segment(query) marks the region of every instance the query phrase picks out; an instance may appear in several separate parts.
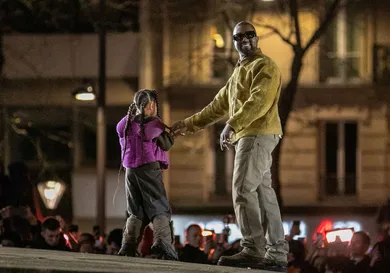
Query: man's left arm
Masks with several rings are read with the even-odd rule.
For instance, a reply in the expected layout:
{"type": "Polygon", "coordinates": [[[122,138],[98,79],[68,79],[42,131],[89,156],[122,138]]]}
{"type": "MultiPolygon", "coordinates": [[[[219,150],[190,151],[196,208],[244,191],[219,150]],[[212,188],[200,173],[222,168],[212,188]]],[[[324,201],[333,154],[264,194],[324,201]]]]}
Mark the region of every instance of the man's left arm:
{"type": "Polygon", "coordinates": [[[275,97],[281,85],[281,77],[280,72],[276,65],[272,61],[257,68],[255,67],[254,73],[250,89],[250,96],[246,102],[243,105],[227,122],[233,129],[236,134],[248,126],[254,121],[264,116],[275,102],[275,97]]]}

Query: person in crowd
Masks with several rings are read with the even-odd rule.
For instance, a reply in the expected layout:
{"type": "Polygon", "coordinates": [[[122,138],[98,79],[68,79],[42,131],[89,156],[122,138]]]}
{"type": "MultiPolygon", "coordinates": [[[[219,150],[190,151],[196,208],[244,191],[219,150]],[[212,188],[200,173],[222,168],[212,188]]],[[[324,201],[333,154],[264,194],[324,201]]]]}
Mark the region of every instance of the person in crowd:
{"type": "Polygon", "coordinates": [[[366,273],[369,271],[370,265],[370,258],[367,254],[370,244],[370,239],[369,235],[365,232],[364,231],[360,231],[353,234],[349,248],[350,252],[350,258],[353,262],[353,265],[351,267],[351,273],[366,273]]]}
{"type": "Polygon", "coordinates": [[[55,218],[49,217],[42,223],[40,235],[36,239],[32,241],[30,246],[31,248],[42,249],[53,250],[68,251],[72,250],[66,245],[66,241],[64,238],[60,225],[59,221],[55,218]]]}
{"type": "Polygon", "coordinates": [[[194,263],[210,264],[211,263],[208,259],[208,256],[213,246],[211,241],[206,242],[206,245],[203,251],[200,247],[203,247],[203,243],[202,228],[196,224],[191,224],[186,230],[186,238],[187,242],[183,249],[179,258],[180,261],[194,263]]]}
{"type": "Polygon", "coordinates": [[[122,230],[120,229],[113,229],[109,234],[107,238],[106,254],[111,255],[117,255],[119,251],[121,245],[122,239],[122,230]]]}

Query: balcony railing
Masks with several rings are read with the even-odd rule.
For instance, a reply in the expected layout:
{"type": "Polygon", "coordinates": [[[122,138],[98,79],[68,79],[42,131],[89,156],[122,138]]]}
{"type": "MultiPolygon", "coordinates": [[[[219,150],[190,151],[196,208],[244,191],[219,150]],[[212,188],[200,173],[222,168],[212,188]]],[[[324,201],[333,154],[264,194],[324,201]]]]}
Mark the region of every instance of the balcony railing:
{"type": "Polygon", "coordinates": [[[376,84],[390,84],[390,45],[376,44],[374,44],[373,49],[373,82],[376,84]]]}

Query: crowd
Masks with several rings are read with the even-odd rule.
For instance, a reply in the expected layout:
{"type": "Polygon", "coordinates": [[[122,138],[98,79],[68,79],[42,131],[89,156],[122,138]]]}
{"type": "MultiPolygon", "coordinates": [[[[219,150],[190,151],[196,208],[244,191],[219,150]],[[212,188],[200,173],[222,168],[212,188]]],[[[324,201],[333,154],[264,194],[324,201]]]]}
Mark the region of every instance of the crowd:
{"type": "MultiPolygon", "coordinates": [[[[93,227],[90,233],[82,233],[76,224],[68,224],[59,216],[45,218],[40,220],[34,208],[34,198],[31,188],[27,186],[28,181],[27,168],[21,163],[10,164],[8,178],[0,169],[0,246],[5,247],[18,247],[100,254],[117,255],[121,246],[123,230],[119,228],[112,230],[107,235],[100,231],[98,226],[93,227]]],[[[390,225],[384,226],[381,233],[375,243],[365,231],[355,232],[349,241],[336,240],[330,243],[324,238],[323,233],[319,235],[310,250],[307,248],[306,241],[293,239],[300,233],[295,225],[285,239],[289,242],[288,267],[288,273],[381,273],[390,272],[390,225]]],[[[229,229],[227,223],[221,234],[216,234],[212,231],[205,231],[197,224],[190,224],[185,232],[185,245],[181,243],[179,236],[175,238],[174,246],[180,261],[193,263],[216,264],[220,257],[232,255],[241,252],[240,240],[229,243],[229,229]]],[[[153,243],[153,225],[148,225],[145,229],[137,252],[140,257],[147,258],[155,258],[150,250],[153,243]]]]}

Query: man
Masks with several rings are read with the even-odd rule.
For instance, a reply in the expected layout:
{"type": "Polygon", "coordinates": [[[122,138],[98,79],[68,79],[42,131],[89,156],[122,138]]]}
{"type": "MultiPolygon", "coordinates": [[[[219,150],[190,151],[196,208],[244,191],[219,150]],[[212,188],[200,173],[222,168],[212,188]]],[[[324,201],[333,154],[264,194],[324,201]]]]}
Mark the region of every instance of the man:
{"type": "Polygon", "coordinates": [[[212,263],[208,260],[208,255],[212,248],[212,242],[207,244],[204,250],[200,250],[203,245],[202,228],[196,224],[192,224],[187,228],[186,233],[186,239],[187,243],[183,249],[181,254],[179,258],[180,261],[194,263],[208,264],[212,263]]]}
{"type": "Polygon", "coordinates": [[[220,143],[222,151],[229,144],[235,143],[236,152],[233,177],[233,202],[238,224],[243,237],[241,243],[243,250],[239,253],[230,257],[221,256],[218,265],[245,266],[249,264],[263,265],[272,270],[272,267],[283,268],[287,265],[288,244],[285,240],[279,208],[275,193],[272,188],[271,171],[272,159],[271,154],[278,143],[282,132],[278,109],[278,102],[282,83],[279,69],[272,59],[266,56],[257,48],[258,39],[254,26],[248,22],[239,22],[234,29],[233,38],[235,47],[239,54],[240,59],[235,67],[232,75],[224,87],[220,90],[211,103],[198,113],[184,120],[173,124],[172,129],[178,134],[184,134],[188,131],[195,132],[208,126],[228,116],[226,125],[220,136],[220,143]],[[262,226],[264,222],[267,227],[267,241],[262,226]]]}
{"type": "Polygon", "coordinates": [[[53,250],[70,251],[70,248],[66,244],[66,242],[61,231],[60,223],[57,219],[53,218],[47,218],[42,224],[42,230],[40,236],[36,240],[32,242],[31,247],[33,248],[40,249],[53,250]]]}
{"type": "Polygon", "coordinates": [[[370,257],[366,254],[369,248],[370,244],[370,237],[365,232],[361,231],[357,232],[355,232],[351,240],[350,247],[349,245],[350,251],[350,257],[353,262],[353,265],[350,272],[356,273],[360,273],[360,272],[364,273],[368,272],[368,271],[370,267],[370,257]]]}

